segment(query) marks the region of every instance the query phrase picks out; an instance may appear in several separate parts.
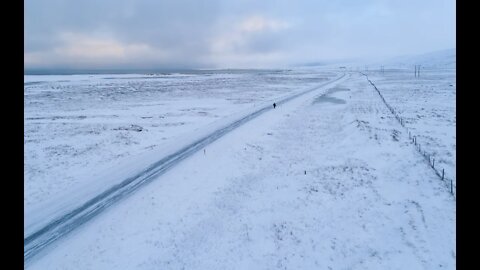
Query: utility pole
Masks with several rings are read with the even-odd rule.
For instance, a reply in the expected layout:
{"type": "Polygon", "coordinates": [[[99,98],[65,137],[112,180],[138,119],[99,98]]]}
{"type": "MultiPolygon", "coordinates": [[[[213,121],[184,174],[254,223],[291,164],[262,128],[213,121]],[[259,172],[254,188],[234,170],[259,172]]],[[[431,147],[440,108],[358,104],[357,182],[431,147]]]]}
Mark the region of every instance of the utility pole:
{"type": "Polygon", "coordinates": [[[415,65],[415,77],[420,77],[420,71],[421,65],[415,65]]]}

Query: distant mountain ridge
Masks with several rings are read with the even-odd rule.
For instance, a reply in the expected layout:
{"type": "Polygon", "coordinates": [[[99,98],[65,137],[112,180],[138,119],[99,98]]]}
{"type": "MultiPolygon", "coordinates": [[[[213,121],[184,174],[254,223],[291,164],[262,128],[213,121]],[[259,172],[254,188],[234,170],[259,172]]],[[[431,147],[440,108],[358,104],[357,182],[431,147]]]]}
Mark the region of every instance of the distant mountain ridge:
{"type": "Polygon", "coordinates": [[[392,58],[382,62],[377,62],[376,65],[380,64],[385,66],[402,67],[420,65],[424,68],[456,68],[456,47],[451,49],[441,50],[423,54],[402,56],[392,58]]]}

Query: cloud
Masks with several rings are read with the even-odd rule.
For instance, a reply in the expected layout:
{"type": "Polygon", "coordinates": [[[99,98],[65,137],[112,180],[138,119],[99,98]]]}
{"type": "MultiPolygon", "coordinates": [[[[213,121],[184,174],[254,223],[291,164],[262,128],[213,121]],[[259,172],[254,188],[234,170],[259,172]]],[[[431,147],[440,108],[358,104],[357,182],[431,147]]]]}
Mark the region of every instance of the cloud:
{"type": "Polygon", "coordinates": [[[29,53],[25,53],[24,57],[25,65],[34,67],[47,64],[50,66],[60,66],[76,68],[86,68],[90,66],[97,67],[108,67],[120,64],[131,64],[140,61],[145,63],[152,62],[157,62],[168,59],[168,53],[144,43],[123,43],[113,38],[109,37],[79,33],[66,32],[60,33],[57,37],[57,46],[47,50],[29,53]]]}
{"type": "Polygon", "coordinates": [[[274,19],[269,19],[264,17],[260,15],[252,15],[247,18],[238,24],[237,31],[240,32],[245,32],[247,33],[252,32],[273,31],[277,31],[291,27],[288,22],[274,19]]]}
{"type": "Polygon", "coordinates": [[[278,38],[282,31],[291,28],[292,24],[283,20],[271,18],[256,14],[247,16],[239,21],[230,24],[223,22],[223,30],[218,35],[213,37],[210,41],[210,58],[212,63],[216,66],[226,65],[229,66],[245,67],[249,64],[256,67],[274,63],[281,59],[282,54],[275,49],[276,45],[280,45],[278,38]]]}
{"type": "Polygon", "coordinates": [[[360,1],[348,0],[329,1],[325,0],[265,0],[261,1],[249,0],[236,1],[228,0],[211,0],[207,1],[189,0],[86,0],[82,1],[48,0],[25,0],[24,63],[27,68],[56,67],[112,67],[121,68],[142,67],[185,68],[208,67],[239,67],[280,66],[303,62],[315,62],[345,58],[360,58],[387,57],[404,54],[425,52],[456,47],[455,0],[393,1],[371,0],[360,1]]]}
{"type": "Polygon", "coordinates": [[[149,49],[149,46],[145,44],[122,44],[114,39],[102,38],[103,37],[97,38],[90,36],[81,34],[69,33],[64,33],[60,36],[63,43],[61,47],[55,49],[55,52],[61,56],[74,59],[85,59],[90,60],[103,59],[107,60],[118,59],[123,59],[134,56],[139,54],[148,53],[149,49]]]}

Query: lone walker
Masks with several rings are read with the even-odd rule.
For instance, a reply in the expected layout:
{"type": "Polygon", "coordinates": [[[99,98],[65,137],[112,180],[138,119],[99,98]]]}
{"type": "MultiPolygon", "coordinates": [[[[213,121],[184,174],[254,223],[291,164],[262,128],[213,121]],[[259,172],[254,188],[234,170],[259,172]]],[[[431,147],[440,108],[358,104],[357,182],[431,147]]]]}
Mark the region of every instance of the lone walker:
{"type": "Polygon", "coordinates": [[[273,107],[275,110],[276,104],[276,103],[273,103],[273,107]]]}

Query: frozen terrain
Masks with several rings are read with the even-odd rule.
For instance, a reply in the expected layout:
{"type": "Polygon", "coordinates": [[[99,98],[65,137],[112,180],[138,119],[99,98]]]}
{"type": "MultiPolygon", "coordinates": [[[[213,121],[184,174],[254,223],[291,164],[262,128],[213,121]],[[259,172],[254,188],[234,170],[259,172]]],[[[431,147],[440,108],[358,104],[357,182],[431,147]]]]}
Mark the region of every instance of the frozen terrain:
{"type": "Polygon", "coordinates": [[[51,217],[58,216],[124,179],[134,174],[195,139],[245,113],[257,109],[262,103],[318,84],[336,76],[331,72],[314,72],[307,70],[285,72],[280,71],[204,72],[184,74],[143,75],[139,74],[111,75],[25,76],[24,100],[25,184],[24,196],[25,214],[25,236],[44,225],[51,217]]]}
{"type": "MultiPolygon", "coordinates": [[[[156,179],[48,247],[25,265],[31,269],[456,269],[456,204],[448,189],[433,172],[365,77],[354,71],[336,82],[342,71],[307,68],[280,72],[218,72],[193,74],[133,75],[25,76],[25,235],[54,217],[167,154],[176,151],[181,146],[282,97],[309,89],[313,90],[264,113],[242,125],[178,164],[156,179]],[[329,81],[333,83],[317,89],[313,88],[329,81]]],[[[389,103],[410,120],[406,123],[438,158],[438,162],[455,179],[455,70],[433,71],[416,79],[408,69],[393,69],[386,73],[370,72],[368,77],[374,81],[389,103]]]]}
{"type": "Polygon", "coordinates": [[[383,72],[375,71],[368,72],[368,76],[375,84],[386,100],[405,121],[405,125],[416,138],[422,149],[434,158],[437,167],[445,170],[445,177],[453,180],[454,188],[456,184],[456,72],[455,68],[433,69],[421,69],[419,78],[414,76],[414,67],[409,69],[387,69],[383,72]]]}

